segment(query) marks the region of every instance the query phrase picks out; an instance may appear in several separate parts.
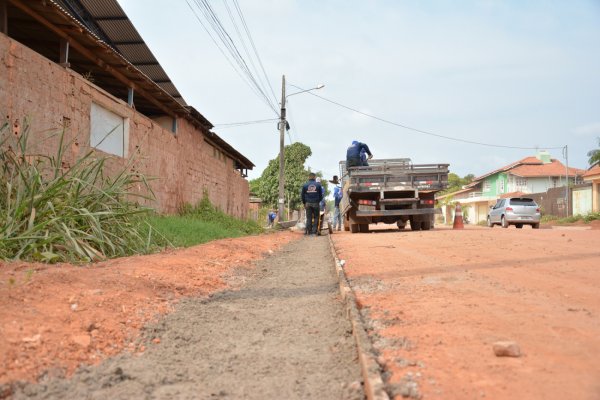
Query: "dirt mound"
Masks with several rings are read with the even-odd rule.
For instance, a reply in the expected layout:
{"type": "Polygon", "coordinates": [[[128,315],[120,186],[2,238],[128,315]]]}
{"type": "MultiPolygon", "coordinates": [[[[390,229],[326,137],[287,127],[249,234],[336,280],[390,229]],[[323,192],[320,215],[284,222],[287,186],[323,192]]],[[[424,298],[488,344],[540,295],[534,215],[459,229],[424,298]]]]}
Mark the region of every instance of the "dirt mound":
{"type": "Polygon", "coordinates": [[[221,240],[186,249],[171,250],[158,254],[123,258],[92,265],[80,266],[66,264],[54,265],[19,263],[0,263],[0,338],[0,383],[16,380],[34,381],[42,375],[69,375],[81,364],[94,364],[125,349],[131,352],[143,352],[145,348],[136,346],[135,341],[143,325],[161,315],[170,311],[181,296],[206,295],[230,286],[236,286],[244,277],[235,271],[252,268],[252,263],[299,236],[288,232],[274,234],[221,240]]]}

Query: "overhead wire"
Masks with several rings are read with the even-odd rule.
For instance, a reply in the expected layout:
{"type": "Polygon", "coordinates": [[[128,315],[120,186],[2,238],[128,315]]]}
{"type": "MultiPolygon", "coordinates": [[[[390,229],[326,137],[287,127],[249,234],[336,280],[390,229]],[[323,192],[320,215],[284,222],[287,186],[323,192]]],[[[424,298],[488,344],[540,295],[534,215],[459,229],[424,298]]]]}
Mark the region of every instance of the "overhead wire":
{"type": "Polygon", "coordinates": [[[229,123],[217,124],[212,125],[216,128],[230,127],[237,126],[242,126],[256,124],[267,123],[277,121],[280,119],[274,118],[270,119],[266,119],[250,121],[245,121],[229,123]]]}
{"type": "Polygon", "coordinates": [[[241,21],[244,28],[246,32],[259,64],[263,73],[263,75],[269,87],[276,105],[278,101],[270,81],[266,72],[260,56],[258,52],[251,34],[242,12],[241,8],[239,5],[238,0],[233,0],[234,5],[236,8],[241,21]]]}
{"type": "MultiPolygon", "coordinates": [[[[195,16],[216,46],[226,59],[230,65],[242,79],[261,100],[272,110],[275,115],[279,115],[276,107],[277,103],[272,100],[268,95],[263,83],[257,79],[237,47],[234,41],[225,28],[220,19],[208,0],[193,0],[194,8],[189,0],[185,0],[195,16]],[[203,21],[196,10],[200,11],[203,16],[205,21],[203,21]],[[208,27],[210,27],[214,33],[212,35],[208,27]]],[[[234,25],[234,27],[238,33],[243,47],[246,48],[230,8],[225,1],[226,7],[234,25]]],[[[259,75],[256,67],[253,66],[254,70],[259,75]]],[[[249,51],[246,49],[246,54],[249,55],[249,51]]],[[[250,61],[252,57],[248,57],[250,61]]],[[[252,66],[253,62],[249,62],[252,66]]]]}
{"type": "MultiPolygon", "coordinates": [[[[317,94],[307,91],[307,93],[325,101],[343,108],[368,117],[379,121],[388,124],[426,135],[464,143],[490,147],[515,149],[530,150],[537,150],[541,148],[548,149],[563,149],[565,146],[555,147],[547,147],[543,146],[527,147],[503,145],[473,141],[439,134],[429,131],[422,130],[388,120],[356,109],[345,105],[317,94]]],[[[290,83],[287,84],[301,90],[305,90],[305,89],[290,83]]]]}
{"type": "Polygon", "coordinates": [[[207,20],[228,50],[231,55],[241,69],[256,88],[268,106],[277,114],[276,108],[274,107],[261,85],[257,81],[238,49],[233,40],[221,22],[218,16],[210,4],[208,0],[194,0],[204,14],[207,20]]]}

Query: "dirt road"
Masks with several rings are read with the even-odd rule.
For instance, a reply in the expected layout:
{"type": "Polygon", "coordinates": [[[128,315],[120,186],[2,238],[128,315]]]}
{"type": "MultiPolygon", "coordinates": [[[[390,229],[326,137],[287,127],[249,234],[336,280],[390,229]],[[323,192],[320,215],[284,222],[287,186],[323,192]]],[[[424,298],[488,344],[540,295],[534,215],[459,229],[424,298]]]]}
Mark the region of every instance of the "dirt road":
{"type": "Polygon", "coordinates": [[[366,234],[334,234],[333,239],[340,258],[346,261],[345,270],[354,289],[363,315],[370,326],[370,336],[379,351],[393,394],[437,399],[600,399],[600,248],[600,231],[584,228],[540,229],[511,229],[474,228],[457,231],[445,229],[423,232],[378,231],[366,234]],[[496,357],[492,345],[498,341],[514,341],[520,346],[521,357],[496,357]]]}
{"type": "Polygon", "coordinates": [[[207,299],[191,298],[182,301],[172,314],[145,329],[143,343],[146,348],[143,353],[135,355],[128,354],[109,359],[99,365],[78,371],[71,379],[52,379],[37,385],[31,384],[20,387],[14,395],[15,399],[29,398],[52,399],[110,398],[115,399],[213,399],[218,398],[271,399],[362,399],[361,379],[350,323],[343,314],[327,237],[296,240],[261,262],[240,289],[221,292],[207,299]]]}

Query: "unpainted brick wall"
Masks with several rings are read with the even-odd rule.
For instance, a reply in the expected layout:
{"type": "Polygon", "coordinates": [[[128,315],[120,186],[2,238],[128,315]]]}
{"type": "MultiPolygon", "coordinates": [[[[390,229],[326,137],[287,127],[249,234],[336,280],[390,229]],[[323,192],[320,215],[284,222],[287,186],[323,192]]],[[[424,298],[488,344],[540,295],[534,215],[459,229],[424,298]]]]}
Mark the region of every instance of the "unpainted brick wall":
{"type": "Polygon", "coordinates": [[[107,165],[107,173],[113,173],[128,163],[127,157],[137,153],[132,168],[153,179],[150,184],[157,199],[151,205],[161,212],[173,213],[184,203],[196,204],[207,193],[212,203],[229,214],[241,218],[246,218],[248,214],[249,187],[247,182],[233,166],[233,161],[228,157],[223,160],[214,157],[212,145],[207,142],[203,133],[186,120],[178,118],[178,131],[175,135],[147,117],[136,112],[124,102],[114,97],[76,73],[62,67],[0,33],[0,110],[3,119],[9,120],[16,132],[22,129],[26,118],[30,120],[32,152],[40,154],[51,154],[56,151],[58,144],[56,135],[50,136],[64,128],[66,139],[72,144],[67,159],[71,162],[79,155],[90,150],[90,112],[92,101],[123,117],[128,118],[129,130],[128,154],[126,158],[111,157],[107,165]]]}

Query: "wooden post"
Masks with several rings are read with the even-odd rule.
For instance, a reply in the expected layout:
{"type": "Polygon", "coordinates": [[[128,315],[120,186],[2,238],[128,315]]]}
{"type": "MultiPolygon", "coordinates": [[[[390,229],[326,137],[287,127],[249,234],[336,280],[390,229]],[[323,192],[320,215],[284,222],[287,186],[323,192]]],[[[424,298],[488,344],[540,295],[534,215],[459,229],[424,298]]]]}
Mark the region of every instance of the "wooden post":
{"type": "Polygon", "coordinates": [[[68,60],[69,58],[69,50],[70,44],[68,40],[64,38],[60,38],[60,58],[59,65],[64,66],[62,67],[69,68],[70,64],[68,60]]]}
{"type": "Polygon", "coordinates": [[[7,8],[7,4],[6,0],[0,0],[0,32],[5,33],[3,34],[8,35],[8,23],[7,8]]]}
{"type": "Polygon", "coordinates": [[[134,107],[133,106],[134,90],[133,87],[129,87],[128,90],[128,98],[127,102],[130,107],[134,107]]]}

